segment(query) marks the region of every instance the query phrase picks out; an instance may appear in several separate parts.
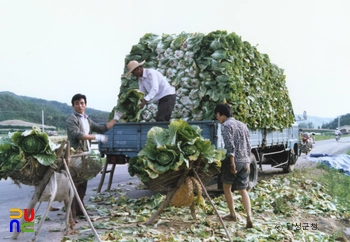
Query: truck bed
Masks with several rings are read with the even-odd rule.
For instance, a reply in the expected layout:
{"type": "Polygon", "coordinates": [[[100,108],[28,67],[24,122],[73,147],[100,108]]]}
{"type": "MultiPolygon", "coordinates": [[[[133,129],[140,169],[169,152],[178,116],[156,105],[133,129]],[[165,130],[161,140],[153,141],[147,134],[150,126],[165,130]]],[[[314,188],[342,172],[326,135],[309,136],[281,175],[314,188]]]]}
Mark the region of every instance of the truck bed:
{"type": "MultiPolygon", "coordinates": [[[[153,127],[158,126],[158,127],[167,128],[170,122],[126,122],[124,123],[117,123],[109,130],[104,134],[108,136],[108,141],[104,143],[99,142],[99,151],[102,157],[106,155],[109,162],[119,164],[125,164],[129,158],[136,156],[146,143],[148,131],[153,127]]],[[[258,150],[264,149],[264,153],[284,152],[293,149],[297,155],[298,153],[298,148],[296,145],[298,142],[298,126],[296,123],[292,128],[288,128],[278,131],[274,131],[263,129],[249,130],[252,150],[255,150],[258,154],[258,150]]],[[[216,120],[205,120],[203,121],[187,121],[191,125],[197,125],[202,129],[201,136],[209,140],[218,148],[224,148],[224,144],[222,139],[220,125],[216,120]]]]}
{"type": "MultiPolygon", "coordinates": [[[[123,155],[131,158],[137,155],[140,150],[142,149],[146,142],[147,138],[147,133],[151,128],[156,126],[164,128],[168,128],[169,122],[128,122],[126,123],[117,123],[109,130],[104,134],[108,136],[108,141],[104,143],[99,142],[99,151],[103,157],[103,155],[123,155]]],[[[217,121],[211,120],[207,120],[205,121],[187,121],[191,125],[195,125],[199,126],[202,130],[201,135],[205,138],[210,140],[213,144],[217,145],[217,121]]]]}

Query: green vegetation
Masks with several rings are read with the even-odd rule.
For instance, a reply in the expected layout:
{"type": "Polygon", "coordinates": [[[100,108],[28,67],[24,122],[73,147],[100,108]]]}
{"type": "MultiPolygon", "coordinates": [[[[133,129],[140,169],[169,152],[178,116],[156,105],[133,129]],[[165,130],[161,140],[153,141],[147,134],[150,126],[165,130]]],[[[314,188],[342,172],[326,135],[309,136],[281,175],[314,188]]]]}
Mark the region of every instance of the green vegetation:
{"type": "Polygon", "coordinates": [[[152,127],[148,133],[146,143],[138,155],[130,159],[128,169],[130,175],[132,176],[137,175],[142,182],[147,182],[151,179],[154,179],[164,174],[169,176],[168,172],[177,171],[183,169],[188,169],[191,161],[193,162],[201,158],[205,164],[204,170],[208,169],[211,164],[220,167],[223,159],[227,151],[223,149],[216,149],[209,139],[204,139],[201,135],[201,129],[197,126],[189,125],[185,120],[172,120],[167,129],[159,127],[152,127]]]}
{"type": "MultiPolygon", "coordinates": [[[[328,132],[330,133],[326,133],[321,135],[315,135],[311,136],[313,137],[315,141],[320,141],[325,140],[334,139],[335,137],[333,133],[334,132],[328,132]]],[[[342,137],[350,137],[350,134],[346,134],[348,135],[342,135],[342,137]]]]}
{"type": "MultiPolygon", "coordinates": [[[[348,176],[335,169],[322,164],[318,164],[316,168],[300,169],[295,170],[295,172],[287,175],[290,177],[307,177],[315,182],[319,183],[326,188],[327,192],[332,198],[336,200],[339,205],[345,207],[345,211],[350,211],[350,203],[348,202],[350,199],[349,186],[350,188],[350,176],[348,176]]],[[[347,216],[347,219],[350,219],[350,212],[349,212],[343,216],[347,216]]],[[[350,155],[350,150],[346,153],[350,155]]]]}
{"type": "MultiPolygon", "coordinates": [[[[340,116],[340,119],[339,126],[349,125],[350,123],[350,113],[340,116]]],[[[338,127],[338,118],[335,118],[332,122],[322,125],[322,129],[334,129],[338,127]]]]}
{"type": "Polygon", "coordinates": [[[340,204],[345,207],[347,211],[349,211],[347,215],[350,217],[350,202],[349,204],[350,198],[349,188],[350,186],[350,176],[345,175],[333,168],[330,168],[324,165],[320,165],[320,167],[326,171],[322,174],[324,175],[318,177],[317,179],[318,181],[326,186],[329,193],[332,197],[337,197],[339,204],[340,204]]]}
{"type": "MultiPolygon", "coordinates": [[[[207,34],[197,33],[164,34],[160,36],[150,33],[144,35],[137,44],[133,45],[129,54],[125,59],[126,65],[130,60],[145,61],[144,67],[156,69],[169,79],[171,84],[175,87],[177,98],[172,117],[176,119],[193,120],[211,120],[214,116],[213,112],[217,103],[226,102],[232,106],[234,117],[247,124],[249,128],[254,129],[260,128],[279,129],[291,126],[294,122],[294,115],[286,84],[286,77],[283,69],[270,62],[269,55],[258,52],[257,48],[234,33],[218,30],[207,34]]],[[[126,109],[121,102],[125,97],[130,89],[138,89],[137,82],[134,77],[122,76],[117,109],[126,109]]],[[[141,121],[153,121],[156,105],[149,104],[142,112],[141,121]]]]}
{"type": "MultiPolygon", "coordinates": [[[[338,198],[343,195],[342,190],[347,192],[349,185],[349,177],[321,167],[296,169],[295,172],[285,175],[276,175],[268,179],[259,181],[256,187],[249,192],[251,199],[251,204],[254,217],[254,228],[245,230],[245,211],[239,194],[234,192],[235,205],[237,213],[240,218],[238,222],[225,222],[228,231],[234,241],[343,241],[341,231],[346,228],[350,218],[350,205],[345,203],[350,197],[338,198]],[[340,188],[330,192],[332,184],[340,188]],[[335,176],[343,177],[333,182],[335,176]],[[297,224],[302,225],[298,230],[297,224]],[[333,225],[331,221],[338,221],[333,225]],[[316,225],[316,229],[311,227],[316,225]]],[[[213,208],[206,197],[204,202],[196,206],[197,221],[192,218],[189,207],[181,207],[167,206],[160,215],[154,226],[147,226],[143,223],[149,219],[161,205],[166,196],[159,193],[153,196],[133,199],[127,197],[121,183],[118,189],[94,195],[89,200],[93,203],[87,207],[90,213],[96,218],[95,227],[101,235],[102,241],[223,241],[229,241],[213,208]]],[[[220,215],[223,216],[229,212],[223,193],[210,193],[211,199],[220,215]]],[[[79,239],[74,241],[95,241],[90,235],[80,235],[79,239]]]]}
{"type": "Polygon", "coordinates": [[[35,127],[33,129],[23,132],[16,132],[12,133],[11,137],[5,138],[0,139],[0,179],[6,179],[12,172],[21,170],[26,164],[28,156],[32,156],[42,165],[46,166],[50,166],[55,161],[56,157],[54,150],[56,149],[56,145],[52,142],[51,142],[46,133],[41,132],[39,128],[35,127]]]}
{"type": "MultiPolygon", "coordinates": [[[[51,126],[55,126],[58,131],[65,130],[65,120],[73,111],[72,107],[66,103],[62,103],[55,101],[49,101],[41,99],[28,97],[24,96],[19,96],[13,93],[9,92],[0,92],[0,121],[11,120],[20,120],[38,124],[42,124],[42,111],[44,111],[44,121],[45,125],[51,126]]],[[[87,108],[86,111],[90,118],[96,122],[106,122],[108,118],[109,112],[100,111],[95,109],[87,108]]],[[[5,126],[0,126],[0,132],[2,128],[7,130],[3,131],[7,133],[9,128],[14,129],[11,131],[19,131],[16,127],[10,127],[7,125],[5,126]]],[[[22,126],[22,129],[20,131],[24,131],[22,126]]],[[[71,100],[67,100],[68,103],[71,100]]],[[[25,128],[31,128],[30,126],[25,128]]]]}

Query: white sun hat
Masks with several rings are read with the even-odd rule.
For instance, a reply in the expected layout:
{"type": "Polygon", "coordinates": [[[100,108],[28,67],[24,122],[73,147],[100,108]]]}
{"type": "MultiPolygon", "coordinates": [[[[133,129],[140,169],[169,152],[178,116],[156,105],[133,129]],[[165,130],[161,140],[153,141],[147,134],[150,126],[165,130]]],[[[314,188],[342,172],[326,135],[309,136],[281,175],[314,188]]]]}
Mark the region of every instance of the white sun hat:
{"type": "Polygon", "coordinates": [[[126,73],[126,77],[129,77],[133,70],[142,65],[146,62],[144,61],[140,62],[140,63],[135,60],[133,60],[129,62],[127,66],[128,70],[129,70],[127,74],[126,73]]]}

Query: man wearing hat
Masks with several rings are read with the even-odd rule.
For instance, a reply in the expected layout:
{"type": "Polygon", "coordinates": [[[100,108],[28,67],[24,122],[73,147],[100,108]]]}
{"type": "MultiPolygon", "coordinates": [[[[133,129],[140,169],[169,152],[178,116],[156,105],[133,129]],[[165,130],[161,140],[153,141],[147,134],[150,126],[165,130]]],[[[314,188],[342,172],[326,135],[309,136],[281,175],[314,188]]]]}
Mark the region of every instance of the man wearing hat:
{"type": "Polygon", "coordinates": [[[168,80],[161,73],[156,70],[143,68],[142,66],[146,61],[138,62],[133,60],[128,63],[127,67],[129,71],[126,75],[127,77],[131,74],[138,77],[139,89],[142,92],[146,94],[142,100],[141,108],[143,108],[148,102],[158,101],[158,111],[156,117],[156,121],[169,121],[176,101],[175,88],[169,84],[168,80]]]}

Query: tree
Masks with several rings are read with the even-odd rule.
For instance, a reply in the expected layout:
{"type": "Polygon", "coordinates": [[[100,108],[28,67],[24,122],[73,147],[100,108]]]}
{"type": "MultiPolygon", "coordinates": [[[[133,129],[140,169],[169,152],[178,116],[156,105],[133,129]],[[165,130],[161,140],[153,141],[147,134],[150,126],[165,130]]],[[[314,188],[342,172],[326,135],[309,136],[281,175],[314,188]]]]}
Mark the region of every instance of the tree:
{"type": "Polygon", "coordinates": [[[307,127],[311,129],[315,128],[314,127],[314,124],[312,122],[308,122],[310,123],[307,123],[307,127]]]}
{"type": "Polygon", "coordinates": [[[299,123],[299,128],[307,128],[307,123],[303,122],[301,123],[299,123]]]}

